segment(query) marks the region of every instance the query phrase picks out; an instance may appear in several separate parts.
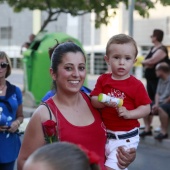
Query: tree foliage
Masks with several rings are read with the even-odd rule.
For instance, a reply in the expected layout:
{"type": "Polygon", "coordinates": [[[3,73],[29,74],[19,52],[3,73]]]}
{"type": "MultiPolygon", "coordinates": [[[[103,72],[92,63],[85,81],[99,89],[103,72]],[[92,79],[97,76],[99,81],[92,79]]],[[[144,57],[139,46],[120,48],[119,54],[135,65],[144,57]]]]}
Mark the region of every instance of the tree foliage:
{"type": "MultiPolygon", "coordinates": [[[[108,11],[108,9],[117,9],[120,2],[124,3],[128,9],[128,0],[0,0],[0,3],[6,2],[12,7],[15,12],[20,12],[24,9],[34,10],[37,9],[47,12],[47,17],[41,27],[40,31],[44,30],[48,23],[54,21],[56,21],[61,13],[69,13],[73,16],[83,15],[84,14],[89,13],[92,11],[94,11],[96,15],[95,20],[95,26],[98,27],[102,24],[106,24],[109,22],[109,18],[114,16],[117,13],[114,11],[111,16],[108,11]]],[[[135,5],[135,10],[137,10],[141,16],[146,17],[150,16],[149,15],[149,9],[154,8],[155,3],[159,1],[164,5],[170,5],[170,0],[157,0],[153,1],[149,0],[136,0],[135,5]]]]}

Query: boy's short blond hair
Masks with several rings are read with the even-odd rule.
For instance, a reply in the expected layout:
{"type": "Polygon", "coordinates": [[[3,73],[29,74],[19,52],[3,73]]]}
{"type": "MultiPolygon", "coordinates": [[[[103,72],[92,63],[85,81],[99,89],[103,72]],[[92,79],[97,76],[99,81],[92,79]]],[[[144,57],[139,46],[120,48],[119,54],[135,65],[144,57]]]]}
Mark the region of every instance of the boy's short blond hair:
{"type": "Polygon", "coordinates": [[[138,52],[137,45],[134,39],[131,37],[125,34],[119,34],[112,36],[109,40],[106,47],[106,54],[107,56],[109,52],[109,48],[111,44],[123,44],[130,43],[134,45],[135,49],[135,57],[137,57],[138,52]]]}

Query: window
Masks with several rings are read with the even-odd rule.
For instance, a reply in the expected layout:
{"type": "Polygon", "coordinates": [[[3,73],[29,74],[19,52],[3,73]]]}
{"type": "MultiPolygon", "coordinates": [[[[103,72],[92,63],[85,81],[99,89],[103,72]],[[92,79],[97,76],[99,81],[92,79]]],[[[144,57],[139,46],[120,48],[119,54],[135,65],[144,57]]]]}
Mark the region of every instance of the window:
{"type": "Polygon", "coordinates": [[[11,39],[12,37],[12,27],[10,26],[8,27],[1,27],[0,30],[0,38],[3,39],[11,39]]]}

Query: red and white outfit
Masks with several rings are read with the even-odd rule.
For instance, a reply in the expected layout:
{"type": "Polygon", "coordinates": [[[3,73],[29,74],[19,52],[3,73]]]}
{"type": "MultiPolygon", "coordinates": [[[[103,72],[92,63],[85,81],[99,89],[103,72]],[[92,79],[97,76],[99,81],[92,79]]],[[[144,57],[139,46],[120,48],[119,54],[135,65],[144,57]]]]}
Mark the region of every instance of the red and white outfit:
{"type": "MultiPolygon", "coordinates": [[[[102,74],[98,79],[94,89],[91,93],[90,96],[97,96],[101,93],[108,94],[110,92],[111,96],[123,99],[123,106],[128,110],[133,110],[142,105],[146,105],[151,103],[151,101],[144,86],[141,81],[140,81],[133,76],[132,75],[128,78],[124,80],[116,80],[112,79],[112,74],[110,73],[106,73],[108,74],[102,74]]],[[[116,135],[116,136],[120,134],[125,134],[129,132],[131,132],[138,128],[140,125],[137,119],[124,119],[123,117],[119,117],[116,109],[111,107],[105,107],[101,109],[101,113],[102,119],[106,127],[107,131],[112,133],[116,135]]],[[[119,169],[117,165],[116,152],[116,148],[119,146],[124,146],[128,148],[132,147],[136,147],[136,149],[139,142],[139,135],[135,135],[137,136],[132,137],[127,140],[128,139],[123,139],[119,140],[115,139],[109,139],[106,145],[106,155],[107,159],[105,165],[117,170],[119,170],[119,169]]]]}

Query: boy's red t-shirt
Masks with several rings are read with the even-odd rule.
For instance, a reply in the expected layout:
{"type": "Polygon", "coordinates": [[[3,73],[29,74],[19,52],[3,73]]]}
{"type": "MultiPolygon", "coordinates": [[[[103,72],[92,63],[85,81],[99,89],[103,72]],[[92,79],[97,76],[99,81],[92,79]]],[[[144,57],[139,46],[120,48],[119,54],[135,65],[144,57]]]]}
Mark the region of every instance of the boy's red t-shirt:
{"type": "MultiPolygon", "coordinates": [[[[123,106],[128,110],[133,110],[137,108],[138,106],[143,105],[149,104],[152,102],[151,101],[144,86],[142,82],[137,79],[133,76],[131,76],[128,78],[124,80],[115,80],[111,78],[112,74],[111,73],[107,73],[100,76],[98,79],[94,89],[91,93],[90,96],[97,96],[101,93],[108,94],[108,93],[112,94],[112,96],[123,99],[123,106]]],[[[107,129],[114,131],[127,131],[131,130],[136,127],[139,127],[140,125],[137,119],[124,119],[123,117],[119,117],[117,112],[115,108],[109,107],[103,107],[105,108],[101,109],[102,117],[104,123],[107,129]]]]}

